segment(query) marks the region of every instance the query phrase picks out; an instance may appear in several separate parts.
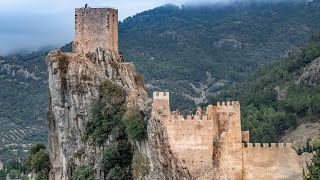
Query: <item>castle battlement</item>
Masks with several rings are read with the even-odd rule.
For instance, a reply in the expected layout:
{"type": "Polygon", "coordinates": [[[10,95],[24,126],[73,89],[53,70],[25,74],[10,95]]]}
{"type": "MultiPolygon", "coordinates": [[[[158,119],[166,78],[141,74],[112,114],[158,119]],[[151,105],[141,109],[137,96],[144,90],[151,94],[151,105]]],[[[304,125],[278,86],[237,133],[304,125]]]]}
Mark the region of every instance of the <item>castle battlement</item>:
{"type": "Polygon", "coordinates": [[[181,115],[177,115],[176,113],[171,113],[170,118],[171,121],[205,121],[209,120],[208,117],[208,115],[201,115],[203,116],[195,115],[189,115],[185,116],[181,115]]]}
{"type": "Polygon", "coordinates": [[[292,147],[292,143],[269,143],[271,144],[267,143],[243,143],[242,146],[244,148],[257,148],[266,149],[264,148],[272,149],[276,148],[281,149],[291,149],[292,147]]]}
{"type": "Polygon", "coordinates": [[[156,91],[154,92],[153,93],[153,99],[158,99],[169,100],[169,92],[160,92],[156,91]]]}
{"type": "Polygon", "coordinates": [[[217,107],[228,106],[240,106],[240,105],[239,101],[227,101],[225,102],[217,102],[217,107]]]}

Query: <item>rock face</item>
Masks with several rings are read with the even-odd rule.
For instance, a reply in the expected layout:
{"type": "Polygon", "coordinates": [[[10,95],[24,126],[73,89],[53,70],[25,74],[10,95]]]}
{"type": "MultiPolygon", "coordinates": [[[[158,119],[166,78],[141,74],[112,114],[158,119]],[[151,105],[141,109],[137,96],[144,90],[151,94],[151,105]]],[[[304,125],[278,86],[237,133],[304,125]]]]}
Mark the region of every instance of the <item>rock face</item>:
{"type": "Polygon", "coordinates": [[[85,162],[86,163],[94,164],[97,169],[101,155],[102,148],[96,147],[93,143],[89,141],[85,143],[82,140],[85,130],[86,123],[90,120],[91,108],[91,104],[98,96],[99,85],[105,80],[108,79],[124,88],[127,93],[127,105],[130,106],[133,104],[145,111],[145,104],[148,100],[147,94],[143,87],[136,85],[135,80],[136,71],[134,65],[130,63],[117,63],[118,55],[114,53],[99,49],[94,53],[89,54],[73,53],[63,53],[59,51],[50,52],[47,58],[49,77],[50,100],[49,105],[48,119],[49,123],[49,149],[53,168],[51,172],[51,179],[70,179],[74,166],[85,162]],[[74,154],[80,150],[84,150],[85,154],[81,159],[74,158],[74,154]]]}
{"type": "Polygon", "coordinates": [[[135,150],[141,152],[148,160],[150,168],[149,174],[144,179],[180,179],[184,177],[187,179],[191,179],[188,171],[179,160],[170,153],[166,139],[166,132],[160,122],[150,117],[151,107],[151,99],[149,99],[143,85],[136,82],[137,73],[135,67],[132,63],[119,62],[119,57],[117,53],[101,49],[97,49],[95,53],[64,53],[60,51],[53,51],[48,54],[47,59],[49,78],[49,85],[50,95],[48,116],[49,130],[49,149],[52,168],[50,175],[50,179],[59,180],[71,179],[72,173],[76,166],[83,164],[91,164],[95,167],[95,179],[103,179],[103,173],[99,165],[103,150],[109,146],[114,141],[111,136],[103,146],[97,146],[91,141],[82,141],[86,130],[86,124],[91,118],[91,111],[92,103],[98,98],[99,92],[99,85],[107,79],[116,84],[124,88],[127,93],[127,107],[136,106],[146,115],[145,119],[148,124],[148,139],[142,142],[135,142],[135,150]],[[75,156],[80,152],[83,153],[80,158],[75,156]]]}

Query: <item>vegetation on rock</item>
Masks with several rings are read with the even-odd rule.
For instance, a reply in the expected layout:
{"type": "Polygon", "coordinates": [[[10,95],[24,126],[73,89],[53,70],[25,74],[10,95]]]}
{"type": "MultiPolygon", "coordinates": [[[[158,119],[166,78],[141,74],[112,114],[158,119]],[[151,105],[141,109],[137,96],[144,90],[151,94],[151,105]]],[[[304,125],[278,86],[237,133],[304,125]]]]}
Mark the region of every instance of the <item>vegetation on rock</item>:
{"type": "Polygon", "coordinates": [[[124,114],[126,109],[125,105],[126,99],[126,93],[124,89],[108,80],[107,80],[101,84],[99,90],[99,97],[97,101],[93,106],[92,113],[92,121],[89,121],[86,126],[86,134],[90,137],[95,140],[95,142],[101,145],[108,139],[108,137],[113,130],[120,129],[121,133],[123,128],[124,130],[124,126],[122,122],[122,118],[124,114]]]}
{"type": "Polygon", "coordinates": [[[126,128],[126,130],[125,130],[127,134],[129,139],[133,141],[140,141],[146,138],[146,130],[147,129],[145,121],[144,123],[144,118],[142,114],[139,110],[140,109],[132,108],[127,110],[123,117],[123,120],[125,124],[126,128]]]}
{"type": "Polygon", "coordinates": [[[93,166],[89,165],[81,165],[77,167],[76,168],[73,173],[72,178],[72,179],[77,180],[94,180],[93,173],[94,175],[94,170],[93,166]]]}
{"type": "Polygon", "coordinates": [[[142,154],[138,152],[135,152],[133,156],[132,163],[132,169],[133,179],[140,179],[149,173],[150,168],[149,163],[147,157],[146,157],[142,154]]]}

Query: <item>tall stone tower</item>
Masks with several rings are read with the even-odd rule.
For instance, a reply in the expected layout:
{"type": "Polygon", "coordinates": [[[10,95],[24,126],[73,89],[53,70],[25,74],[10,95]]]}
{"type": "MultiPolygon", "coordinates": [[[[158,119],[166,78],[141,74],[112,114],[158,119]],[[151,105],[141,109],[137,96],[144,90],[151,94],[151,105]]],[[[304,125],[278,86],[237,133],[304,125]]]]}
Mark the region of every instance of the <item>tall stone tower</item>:
{"type": "Polygon", "coordinates": [[[73,51],[77,52],[81,52],[81,51],[85,53],[90,52],[94,52],[98,47],[108,50],[118,52],[118,10],[110,8],[77,8],[75,11],[75,38],[73,44],[73,51]]]}

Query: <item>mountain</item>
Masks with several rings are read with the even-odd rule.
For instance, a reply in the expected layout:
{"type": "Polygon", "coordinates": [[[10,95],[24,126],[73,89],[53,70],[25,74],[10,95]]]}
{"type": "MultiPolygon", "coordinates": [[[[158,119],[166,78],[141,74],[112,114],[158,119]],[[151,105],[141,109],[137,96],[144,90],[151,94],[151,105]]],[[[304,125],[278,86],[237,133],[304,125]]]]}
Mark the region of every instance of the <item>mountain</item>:
{"type": "Polygon", "coordinates": [[[41,142],[45,142],[47,139],[45,134],[47,133],[45,122],[46,122],[46,114],[48,98],[47,69],[44,59],[48,52],[47,50],[40,50],[27,55],[13,55],[6,57],[0,57],[0,85],[1,89],[0,94],[0,120],[1,124],[0,129],[0,148],[1,160],[6,160],[14,154],[20,156],[24,156],[25,154],[23,150],[27,150],[29,146],[29,143],[41,142]]]}
{"type": "MultiPolygon", "coordinates": [[[[272,142],[279,141],[288,131],[293,130],[300,125],[299,129],[304,129],[305,132],[297,131],[301,134],[293,141],[298,141],[304,138],[304,142],[297,144],[301,149],[309,139],[318,138],[320,137],[318,133],[320,118],[320,33],[313,36],[309,42],[305,45],[290,51],[286,57],[267,66],[258,69],[247,81],[216,98],[216,100],[229,99],[236,99],[240,101],[242,106],[242,126],[243,130],[250,130],[250,134],[253,142],[272,142]]],[[[290,139],[288,136],[284,139],[290,139]]],[[[213,97],[212,101],[215,101],[213,97]]]]}
{"type": "Polygon", "coordinates": [[[185,6],[180,7],[171,5],[164,6],[138,14],[123,21],[119,26],[120,48],[123,52],[126,59],[132,61],[137,65],[138,69],[146,78],[149,90],[169,90],[175,94],[172,104],[175,109],[182,96],[185,102],[183,108],[187,109],[193,102],[202,103],[209,95],[214,95],[222,89],[228,89],[232,84],[242,81],[259,66],[269,64],[275,59],[282,57],[289,50],[305,42],[314,33],[320,30],[318,20],[320,16],[320,0],[308,3],[304,1],[269,3],[237,3],[226,6],[211,6],[213,5],[195,7],[185,6]]]}
{"type": "MultiPolygon", "coordinates": [[[[207,97],[215,96],[228,89],[235,84],[243,82],[258,67],[269,64],[274,60],[288,54],[290,50],[306,42],[309,37],[316,32],[320,31],[320,25],[317,21],[320,17],[320,0],[310,2],[301,1],[273,3],[237,3],[225,6],[216,6],[212,5],[195,7],[187,6],[178,7],[171,4],[140,13],[119,23],[119,37],[120,49],[123,53],[125,61],[133,61],[137,67],[138,71],[145,76],[146,84],[149,92],[156,90],[166,90],[171,92],[171,106],[173,110],[179,107],[183,110],[189,110],[196,103],[206,102],[207,97]]],[[[12,154],[23,155],[23,150],[27,149],[27,143],[46,142],[46,116],[48,96],[47,71],[45,60],[48,50],[40,50],[27,55],[13,55],[6,57],[0,57],[0,82],[1,86],[0,99],[0,160],[7,160],[12,154]]],[[[63,51],[71,51],[71,43],[62,48],[63,51]]]]}

